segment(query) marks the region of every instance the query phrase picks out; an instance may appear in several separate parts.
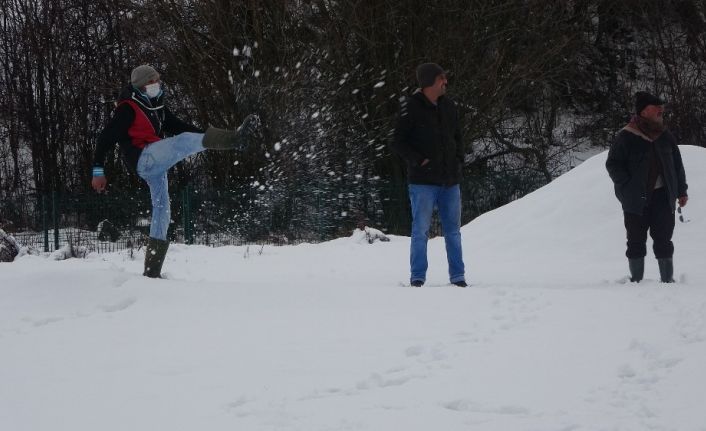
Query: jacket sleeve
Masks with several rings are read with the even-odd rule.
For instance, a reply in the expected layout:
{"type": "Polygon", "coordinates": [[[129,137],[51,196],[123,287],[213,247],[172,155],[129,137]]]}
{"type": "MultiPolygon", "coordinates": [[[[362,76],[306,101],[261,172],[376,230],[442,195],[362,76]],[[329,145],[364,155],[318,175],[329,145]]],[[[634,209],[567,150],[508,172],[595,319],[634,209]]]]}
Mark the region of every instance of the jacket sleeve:
{"type": "Polygon", "coordinates": [[[135,116],[133,109],[127,104],[122,104],[116,108],[113,116],[98,137],[97,140],[93,163],[93,167],[104,168],[106,154],[113,149],[116,143],[126,136],[130,127],[134,120],[135,116]]]}
{"type": "Polygon", "coordinates": [[[687,196],[687,191],[688,187],[685,176],[685,171],[679,147],[675,141],[674,146],[673,156],[674,160],[674,164],[676,172],[677,184],[678,191],[677,197],[682,197],[687,196]]]}
{"type": "Polygon", "coordinates": [[[624,139],[619,135],[613,143],[609,151],[606,163],[606,168],[614,184],[619,185],[626,183],[631,178],[627,168],[627,163],[628,159],[624,139]]]}
{"type": "Polygon", "coordinates": [[[165,107],[165,111],[164,130],[172,135],[177,135],[184,132],[203,133],[203,130],[185,122],[176,117],[169,109],[165,107]]]}
{"type": "Polygon", "coordinates": [[[460,114],[457,109],[456,114],[457,120],[456,125],[456,129],[454,132],[454,138],[456,145],[456,156],[462,166],[465,159],[465,147],[463,141],[463,135],[462,126],[463,128],[462,118],[460,114]]]}
{"type": "Polygon", "coordinates": [[[395,152],[408,162],[413,165],[419,166],[424,159],[424,157],[418,152],[413,149],[409,144],[412,131],[414,126],[408,110],[409,99],[406,99],[402,106],[396,125],[394,132],[392,147],[395,152]]]}

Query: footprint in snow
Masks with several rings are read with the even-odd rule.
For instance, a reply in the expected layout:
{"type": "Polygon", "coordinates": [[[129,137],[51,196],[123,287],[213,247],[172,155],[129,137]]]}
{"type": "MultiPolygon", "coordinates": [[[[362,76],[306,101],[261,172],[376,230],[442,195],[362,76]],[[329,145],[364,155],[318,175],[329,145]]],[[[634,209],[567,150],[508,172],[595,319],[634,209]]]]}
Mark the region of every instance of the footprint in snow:
{"type": "Polygon", "coordinates": [[[420,345],[416,345],[410,347],[405,350],[405,355],[408,357],[414,357],[422,355],[426,350],[425,346],[420,345]]]}
{"type": "Polygon", "coordinates": [[[104,311],[109,313],[121,311],[125,310],[133,305],[137,302],[137,298],[130,297],[117,302],[113,304],[100,306],[100,309],[104,311]]]}
{"type": "Polygon", "coordinates": [[[64,320],[64,318],[62,317],[48,317],[46,318],[32,320],[32,323],[34,327],[39,327],[48,325],[54,323],[59,322],[64,320]]]}
{"type": "Polygon", "coordinates": [[[228,410],[237,409],[253,401],[251,398],[244,396],[239,397],[237,400],[226,404],[225,407],[228,410]]]}
{"type": "Polygon", "coordinates": [[[377,373],[373,373],[368,379],[361,381],[356,385],[356,389],[360,390],[364,390],[376,388],[384,388],[403,385],[414,379],[419,379],[424,378],[424,376],[416,375],[407,375],[389,378],[385,378],[377,373]]]}
{"type": "Polygon", "coordinates": [[[445,403],[442,404],[443,407],[449,410],[460,412],[485,413],[489,413],[507,415],[527,415],[530,413],[528,409],[520,406],[513,406],[487,407],[477,403],[467,400],[460,399],[445,403]]]}
{"type": "Polygon", "coordinates": [[[634,378],[637,374],[633,367],[628,364],[625,364],[618,368],[618,377],[622,379],[629,379],[634,378]]]}

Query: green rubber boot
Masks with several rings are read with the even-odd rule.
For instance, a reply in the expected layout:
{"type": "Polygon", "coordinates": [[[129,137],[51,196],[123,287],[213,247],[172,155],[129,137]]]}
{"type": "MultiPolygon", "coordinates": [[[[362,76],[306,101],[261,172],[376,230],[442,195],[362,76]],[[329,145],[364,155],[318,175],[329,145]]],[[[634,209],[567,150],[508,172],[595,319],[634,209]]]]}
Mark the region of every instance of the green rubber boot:
{"type": "Polygon", "coordinates": [[[152,278],[161,278],[161,271],[169,245],[168,241],[157,239],[150,237],[148,243],[145,255],[145,267],[143,275],[152,278]]]}
{"type": "Polygon", "coordinates": [[[252,136],[257,130],[259,126],[259,118],[252,114],[247,116],[241,125],[237,130],[229,130],[212,127],[209,127],[205,133],[202,143],[205,148],[211,150],[230,150],[245,151],[249,144],[252,136]]]}
{"type": "Polygon", "coordinates": [[[673,278],[673,262],[672,258],[663,258],[661,259],[657,259],[660,273],[661,282],[666,283],[674,283],[675,281],[673,278]]]}
{"type": "Polygon", "coordinates": [[[643,279],[644,271],[644,257],[642,258],[632,258],[628,259],[629,261],[629,267],[631,278],[630,276],[630,281],[639,283],[643,279]]]}

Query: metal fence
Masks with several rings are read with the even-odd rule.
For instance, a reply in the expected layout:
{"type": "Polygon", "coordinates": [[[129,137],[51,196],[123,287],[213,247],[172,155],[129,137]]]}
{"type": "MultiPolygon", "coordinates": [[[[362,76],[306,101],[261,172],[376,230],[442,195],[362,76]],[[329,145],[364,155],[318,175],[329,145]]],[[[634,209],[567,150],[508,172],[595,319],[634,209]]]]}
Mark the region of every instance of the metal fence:
{"type": "MultiPolygon", "coordinates": [[[[171,195],[171,223],[168,235],[171,242],[217,246],[223,245],[268,244],[278,245],[322,241],[348,234],[361,222],[385,232],[408,235],[411,223],[406,184],[387,184],[381,189],[355,196],[315,187],[302,194],[290,193],[285,196],[248,189],[223,191],[217,190],[197,191],[187,187],[171,195]]],[[[148,235],[151,206],[148,190],[144,189],[133,193],[87,194],[61,194],[54,192],[21,199],[7,199],[0,201],[0,227],[11,233],[20,244],[40,251],[51,252],[67,245],[89,252],[109,252],[142,247],[148,235]]],[[[490,175],[466,177],[461,187],[464,224],[481,214],[505,204],[545,184],[544,178],[527,172],[499,172],[490,175]]],[[[442,235],[441,227],[435,215],[430,236],[442,235]]]]}

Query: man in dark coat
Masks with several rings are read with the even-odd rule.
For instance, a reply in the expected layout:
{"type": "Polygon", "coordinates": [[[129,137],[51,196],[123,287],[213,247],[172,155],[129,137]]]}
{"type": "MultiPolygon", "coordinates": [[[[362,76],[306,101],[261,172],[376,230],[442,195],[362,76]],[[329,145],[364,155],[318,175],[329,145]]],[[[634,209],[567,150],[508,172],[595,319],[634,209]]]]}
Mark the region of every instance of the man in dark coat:
{"type": "Polygon", "coordinates": [[[427,256],[427,239],[434,208],[438,209],[446,246],[450,283],[460,287],[466,287],[460,230],[461,212],[460,181],[465,152],[462,141],[460,120],[455,104],[446,97],[447,78],[443,69],[435,63],[425,63],[417,67],[417,79],[421,88],[404,100],[394,135],[393,148],[406,162],[407,166],[412,218],[410,261],[411,271],[410,282],[412,286],[420,287],[425,283],[428,265],[427,256]]]}
{"type": "Polygon", "coordinates": [[[609,151],[606,167],[615,187],[615,193],[623,208],[627,239],[627,255],[632,282],[638,282],[643,279],[647,236],[648,230],[653,240],[653,250],[659,266],[661,282],[673,283],[673,247],[672,238],[675,222],[676,202],[682,208],[688,201],[686,177],[680,151],[675,138],[666,128],[663,121],[664,101],[646,92],[638,92],[635,96],[635,114],[630,121],[618,134],[609,151]]]}
{"type": "Polygon", "coordinates": [[[204,133],[199,129],[183,122],[174,116],[164,104],[164,96],[159,73],[150,65],[140,65],[132,71],[130,84],[123,90],[112,118],[98,138],[94,160],[92,186],[99,193],[105,190],[107,183],[104,171],[105,156],[118,142],[125,164],[129,170],[141,177],[149,186],[152,203],[152,216],[149,239],[145,257],[145,269],[143,275],[154,278],[160,277],[161,270],[168,247],[167,232],[170,220],[170,205],[168,191],[167,171],[178,162],[205,149],[220,150],[245,150],[251,134],[260,123],[256,115],[249,115],[235,132],[211,127],[204,133]]]}

